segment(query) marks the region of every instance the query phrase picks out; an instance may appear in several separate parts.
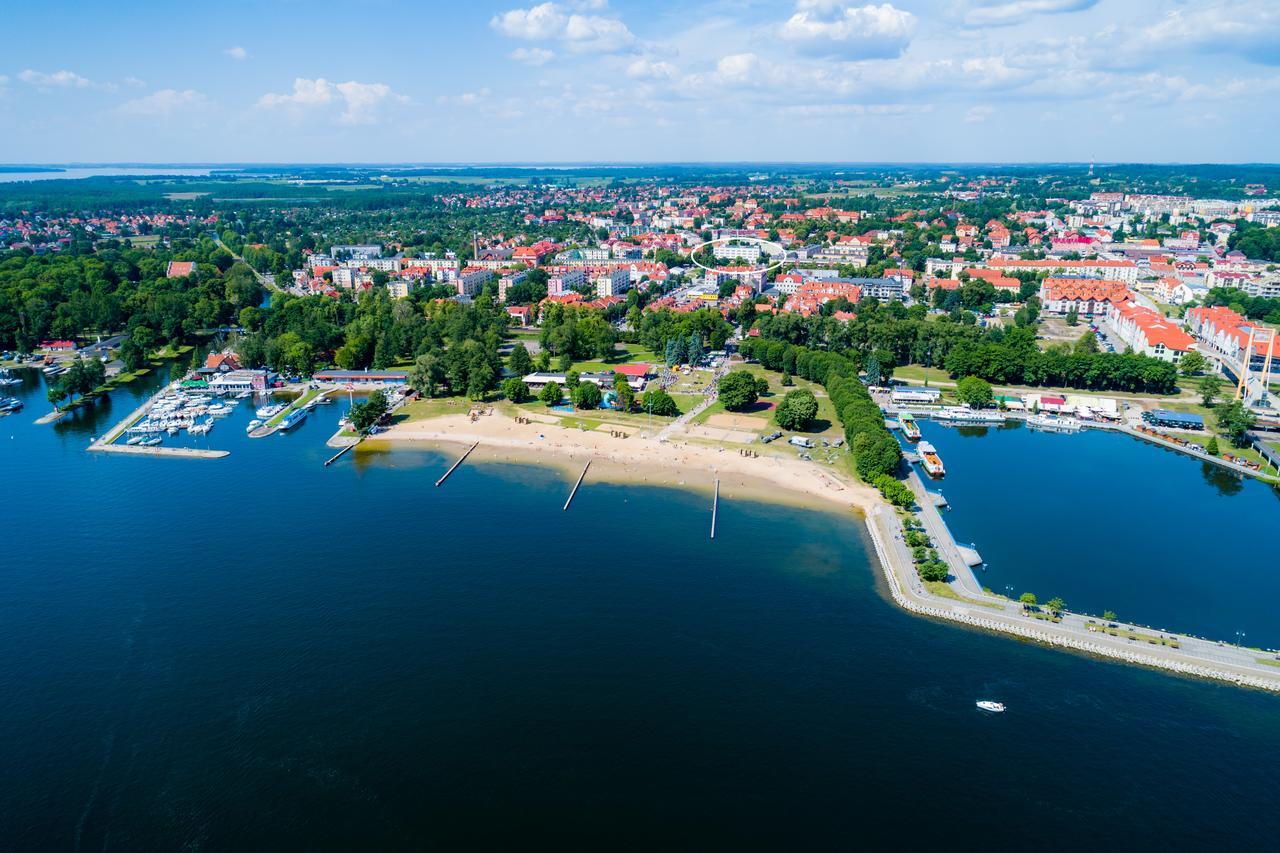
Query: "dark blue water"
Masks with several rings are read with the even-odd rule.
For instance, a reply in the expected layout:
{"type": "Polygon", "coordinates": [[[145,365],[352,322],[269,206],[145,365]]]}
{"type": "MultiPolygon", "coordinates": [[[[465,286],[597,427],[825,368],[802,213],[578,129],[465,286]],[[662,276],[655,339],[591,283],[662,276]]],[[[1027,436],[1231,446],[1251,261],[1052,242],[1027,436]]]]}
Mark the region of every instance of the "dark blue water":
{"type": "Polygon", "coordinates": [[[587,483],[568,513],[559,510],[570,484],[550,470],[464,464],[441,489],[431,485],[451,460],[425,451],[355,456],[323,469],[336,411],[321,410],[290,435],[250,441],[236,422],[221,422],[208,441],[233,452],[221,461],[122,458],[82,452],[90,437],[135,405],[126,391],[100,415],[84,414],[52,427],[31,424],[47,407],[33,378],[30,410],[0,421],[0,468],[6,523],[0,603],[0,845],[7,849],[343,850],[555,846],[561,848],[846,849],[858,845],[966,848],[1032,834],[1038,847],[1270,847],[1272,793],[1280,781],[1280,698],[1106,663],[906,616],[881,596],[857,525],[840,516],[725,501],[715,543],[708,542],[707,495],[587,483]],[[989,718],[972,707],[978,697],[1006,701],[1010,713],[989,718]]]}
{"type": "Polygon", "coordinates": [[[1035,592],[1041,601],[1060,595],[1073,609],[1099,614],[1109,609],[1140,624],[1234,642],[1239,630],[1248,644],[1270,648],[1280,646],[1280,623],[1274,603],[1280,600],[1280,574],[1272,569],[1271,542],[1280,518],[1280,499],[1273,487],[1205,462],[1119,434],[1093,430],[1073,434],[1047,433],[1011,424],[1009,428],[948,427],[929,422],[922,427],[925,437],[939,449],[947,468],[947,480],[938,486],[953,506],[945,517],[958,541],[975,543],[988,566],[978,579],[994,592],[1035,592]]]}

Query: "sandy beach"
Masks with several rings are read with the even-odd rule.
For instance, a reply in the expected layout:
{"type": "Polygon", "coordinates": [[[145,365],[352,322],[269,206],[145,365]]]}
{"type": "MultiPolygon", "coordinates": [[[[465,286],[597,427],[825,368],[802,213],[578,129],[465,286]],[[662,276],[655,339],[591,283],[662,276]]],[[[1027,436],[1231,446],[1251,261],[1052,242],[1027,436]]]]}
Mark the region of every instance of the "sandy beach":
{"type": "Polygon", "coordinates": [[[546,465],[560,469],[575,477],[587,461],[591,460],[590,479],[710,491],[716,479],[720,479],[722,496],[831,509],[864,512],[883,502],[877,491],[840,475],[819,463],[770,455],[742,456],[733,449],[684,442],[678,439],[661,442],[632,433],[626,438],[610,435],[608,431],[568,429],[555,423],[518,423],[512,418],[497,413],[472,420],[466,415],[452,415],[396,425],[376,439],[363,443],[370,450],[403,443],[451,444],[480,444],[468,460],[546,465]]]}

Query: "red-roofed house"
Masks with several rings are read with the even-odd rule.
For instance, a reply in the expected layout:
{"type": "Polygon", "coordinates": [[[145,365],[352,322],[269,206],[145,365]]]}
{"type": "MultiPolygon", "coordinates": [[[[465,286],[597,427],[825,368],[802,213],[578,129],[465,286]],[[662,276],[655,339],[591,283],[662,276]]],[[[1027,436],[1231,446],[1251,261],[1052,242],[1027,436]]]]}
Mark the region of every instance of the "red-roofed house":
{"type": "Polygon", "coordinates": [[[1136,352],[1171,362],[1176,363],[1188,352],[1195,348],[1194,339],[1174,323],[1155,311],[1128,302],[1110,304],[1107,309],[1107,323],[1117,336],[1136,352]]]}
{"type": "Polygon", "coordinates": [[[1123,281],[1075,278],[1046,278],[1042,284],[1040,294],[1042,307],[1045,312],[1065,314],[1074,308],[1079,315],[1105,314],[1108,306],[1131,300],[1134,296],[1123,281]]]}

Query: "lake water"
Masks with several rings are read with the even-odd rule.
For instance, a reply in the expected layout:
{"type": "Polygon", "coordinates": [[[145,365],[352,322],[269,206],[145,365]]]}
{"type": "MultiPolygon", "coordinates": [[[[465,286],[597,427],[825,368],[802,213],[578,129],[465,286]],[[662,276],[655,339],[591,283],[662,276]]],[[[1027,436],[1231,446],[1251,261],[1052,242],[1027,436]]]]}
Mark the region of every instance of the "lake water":
{"type": "Polygon", "coordinates": [[[1139,624],[1233,642],[1241,630],[1247,643],[1268,648],[1280,647],[1280,622],[1273,602],[1280,600],[1280,573],[1271,570],[1273,534],[1280,519],[1280,499],[1272,487],[1223,468],[1119,434],[1094,429],[1072,434],[1037,431],[1016,423],[1000,429],[985,427],[949,427],[922,421],[923,436],[937,447],[948,470],[945,481],[936,485],[952,505],[945,517],[958,541],[975,544],[988,566],[978,572],[980,583],[996,592],[1034,592],[1042,602],[1059,595],[1074,609],[1100,615],[1107,609],[1139,624]]]}
{"type": "Polygon", "coordinates": [[[1262,849],[1273,845],[1272,795],[1280,779],[1280,698],[1118,665],[906,616],[881,594],[859,525],[844,516],[723,501],[715,542],[707,540],[708,495],[586,482],[568,513],[559,509],[572,483],[548,469],[463,464],[441,489],[431,485],[453,458],[429,452],[350,454],[329,469],[321,467],[342,404],[320,409],[293,433],[251,441],[242,433],[248,407],[216,426],[207,443],[233,452],[217,461],[130,458],[83,452],[90,439],[135,406],[144,385],[52,427],[32,423],[47,408],[40,376],[28,372],[26,411],[0,420],[0,481],[6,510],[0,605],[0,837],[6,850],[86,849],[338,850],[506,847],[777,849],[1007,845],[1136,847],[1262,849]],[[1009,713],[988,717],[973,708],[979,697],[1006,701],[1009,713]]]}
{"type": "Polygon", "coordinates": [[[210,174],[210,169],[176,168],[95,167],[59,167],[61,171],[0,172],[0,183],[8,183],[26,181],[67,180],[106,176],[110,177],[121,176],[206,176],[210,174]]]}

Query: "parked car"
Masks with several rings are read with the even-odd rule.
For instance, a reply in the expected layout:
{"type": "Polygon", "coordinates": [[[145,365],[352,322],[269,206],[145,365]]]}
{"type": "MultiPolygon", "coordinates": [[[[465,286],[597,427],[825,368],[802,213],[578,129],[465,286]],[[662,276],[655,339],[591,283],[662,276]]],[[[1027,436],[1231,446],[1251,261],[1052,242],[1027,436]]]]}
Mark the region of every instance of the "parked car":
{"type": "Polygon", "coordinates": [[[798,436],[794,436],[788,439],[789,443],[795,446],[808,449],[815,446],[813,441],[809,438],[798,436]]]}
{"type": "Polygon", "coordinates": [[[782,437],[782,432],[778,431],[769,434],[762,437],[761,440],[762,443],[768,443],[782,437]]]}

